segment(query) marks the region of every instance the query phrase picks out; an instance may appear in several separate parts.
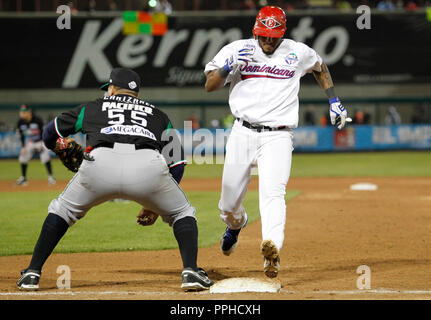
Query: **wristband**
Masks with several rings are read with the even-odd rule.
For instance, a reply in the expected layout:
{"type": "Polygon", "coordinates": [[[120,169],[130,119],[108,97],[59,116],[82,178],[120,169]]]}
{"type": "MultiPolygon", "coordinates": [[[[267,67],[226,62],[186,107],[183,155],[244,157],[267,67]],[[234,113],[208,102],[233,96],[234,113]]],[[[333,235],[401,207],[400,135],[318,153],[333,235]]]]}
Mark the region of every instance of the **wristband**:
{"type": "Polygon", "coordinates": [[[218,69],[218,71],[220,75],[222,78],[226,78],[228,76],[229,72],[229,71],[226,70],[225,67],[221,67],[223,68],[218,69]]]}
{"type": "Polygon", "coordinates": [[[325,91],[326,96],[327,94],[328,99],[338,98],[337,97],[337,95],[336,97],[334,86],[331,86],[331,87],[326,90],[325,91]]]}
{"type": "Polygon", "coordinates": [[[333,98],[329,99],[329,103],[331,104],[337,102],[339,102],[340,101],[338,97],[333,98]]]}

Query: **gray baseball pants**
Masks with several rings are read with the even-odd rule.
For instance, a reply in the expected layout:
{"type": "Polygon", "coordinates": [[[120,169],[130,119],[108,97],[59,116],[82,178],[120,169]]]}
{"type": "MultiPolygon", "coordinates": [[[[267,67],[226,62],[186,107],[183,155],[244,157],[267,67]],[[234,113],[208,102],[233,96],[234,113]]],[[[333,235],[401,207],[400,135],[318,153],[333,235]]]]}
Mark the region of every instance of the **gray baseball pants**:
{"type": "Polygon", "coordinates": [[[48,212],[56,214],[63,218],[70,226],[83,217],[93,207],[106,201],[119,198],[135,201],[144,207],[159,214],[163,220],[171,226],[178,220],[188,216],[195,217],[195,208],[191,206],[186,196],[169,172],[165,159],[158,151],[149,149],[135,150],[134,144],[127,144],[115,143],[113,148],[102,147],[94,149],[91,153],[95,161],[84,160],[80,168],[57,199],[52,200],[48,208],[48,212]]]}

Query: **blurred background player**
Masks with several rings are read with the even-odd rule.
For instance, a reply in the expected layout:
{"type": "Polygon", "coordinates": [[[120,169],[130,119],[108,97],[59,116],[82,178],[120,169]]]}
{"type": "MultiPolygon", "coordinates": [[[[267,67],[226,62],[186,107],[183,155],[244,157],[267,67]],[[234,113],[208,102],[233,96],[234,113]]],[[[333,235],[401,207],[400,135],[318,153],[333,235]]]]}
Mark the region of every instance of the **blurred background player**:
{"type": "Polygon", "coordinates": [[[19,115],[20,118],[17,124],[17,132],[20,136],[22,146],[18,160],[21,166],[21,175],[16,182],[16,185],[28,185],[27,176],[27,169],[29,161],[31,160],[36,152],[39,153],[41,163],[45,164],[48,174],[48,184],[55,184],[56,182],[53,176],[52,170],[51,159],[49,151],[43,143],[42,139],[43,127],[44,125],[42,120],[34,114],[31,108],[24,104],[20,106],[19,115]]]}

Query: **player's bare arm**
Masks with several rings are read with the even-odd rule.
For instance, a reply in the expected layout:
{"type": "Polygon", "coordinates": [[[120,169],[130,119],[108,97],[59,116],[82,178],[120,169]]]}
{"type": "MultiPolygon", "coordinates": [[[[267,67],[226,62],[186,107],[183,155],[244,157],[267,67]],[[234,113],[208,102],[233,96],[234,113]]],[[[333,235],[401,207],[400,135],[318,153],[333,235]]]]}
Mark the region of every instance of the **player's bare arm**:
{"type": "Polygon", "coordinates": [[[205,88],[207,92],[210,92],[215,91],[223,87],[224,82],[226,77],[222,77],[219,70],[212,70],[206,75],[206,79],[205,88]]]}
{"type": "Polygon", "coordinates": [[[327,66],[324,62],[321,65],[321,70],[320,72],[316,71],[313,70],[313,74],[320,87],[324,90],[326,95],[327,95],[328,99],[336,98],[333,81],[331,75],[327,66]]]}
{"type": "MultiPolygon", "coordinates": [[[[320,87],[323,89],[328,98],[330,106],[330,116],[332,125],[335,125],[340,130],[344,127],[347,117],[347,113],[346,109],[342,105],[340,99],[336,96],[334,86],[331,75],[326,64],[322,63],[320,72],[313,70],[313,74],[320,87]]],[[[348,123],[352,119],[348,118],[348,123]]]]}

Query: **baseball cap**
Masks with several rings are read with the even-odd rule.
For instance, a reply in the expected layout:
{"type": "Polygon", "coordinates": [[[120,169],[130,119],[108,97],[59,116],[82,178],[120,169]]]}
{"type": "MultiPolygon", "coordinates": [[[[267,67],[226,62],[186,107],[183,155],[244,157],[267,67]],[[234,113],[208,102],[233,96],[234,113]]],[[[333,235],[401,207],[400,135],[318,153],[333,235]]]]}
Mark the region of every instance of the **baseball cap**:
{"type": "Polygon", "coordinates": [[[99,88],[106,91],[111,84],[116,86],[122,88],[138,92],[140,87],[141,80],[138,74],[134,71],[130,69],[126,68],[114,68],[110,74],[110,79],[108,83],[104,84],[99,88]]]}
{"type": "Polygon", "coordinates": [[[20,112],[24,112],[31,111],[31,109],[28,105],[22,104],[19,109],[20,112]]]}

